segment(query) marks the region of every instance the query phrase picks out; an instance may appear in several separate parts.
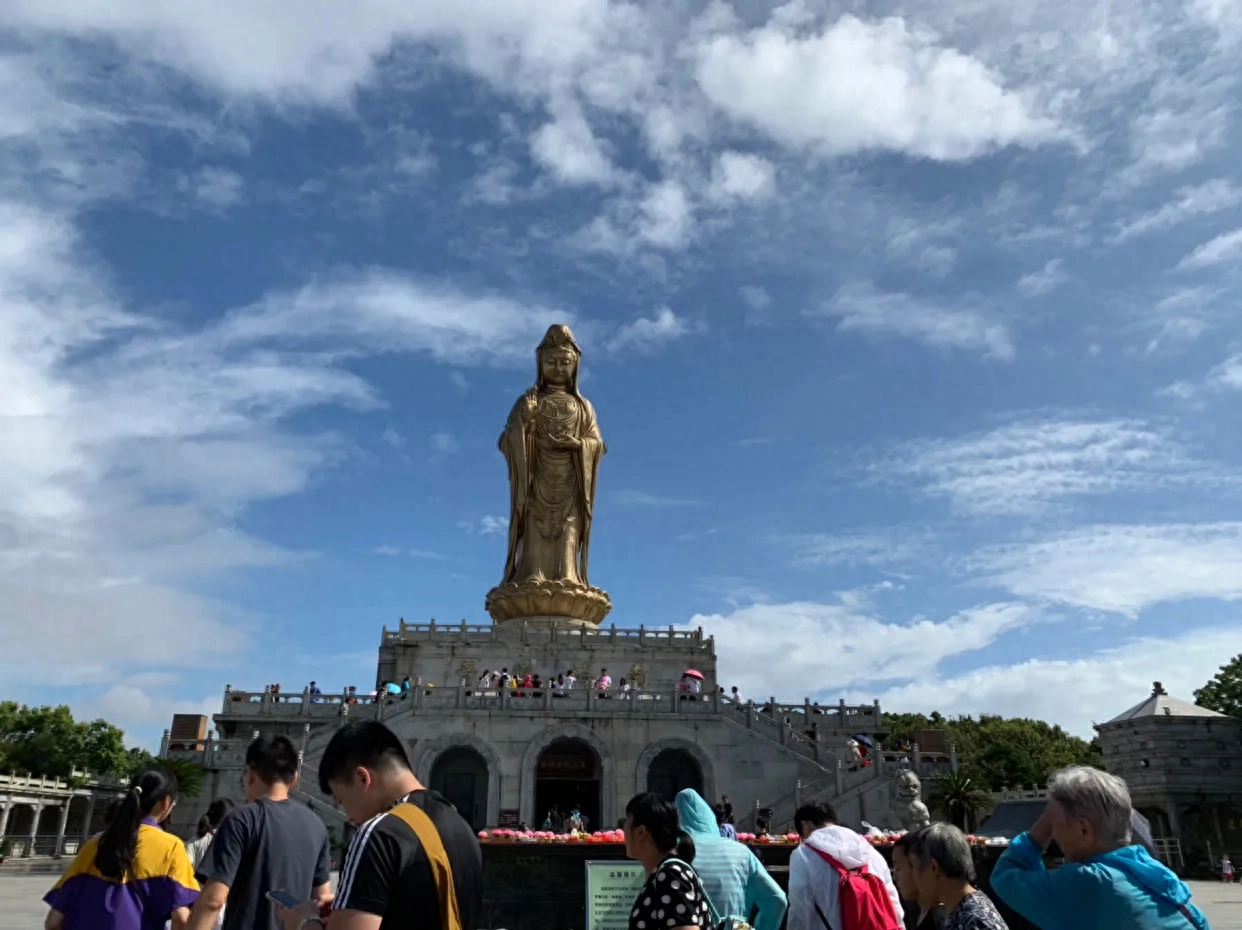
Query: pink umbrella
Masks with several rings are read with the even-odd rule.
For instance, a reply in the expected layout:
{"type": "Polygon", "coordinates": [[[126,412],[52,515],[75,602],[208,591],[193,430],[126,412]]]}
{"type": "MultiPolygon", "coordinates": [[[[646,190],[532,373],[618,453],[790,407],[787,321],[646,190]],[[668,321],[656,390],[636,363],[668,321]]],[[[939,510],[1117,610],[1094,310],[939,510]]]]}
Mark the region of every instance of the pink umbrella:
{"type": "Polygon", "coordinates": [[[683,672],[684,676],[695,678],[701,680],[705,677],[700,671],[693,669],[688,669],[683,672]]]}

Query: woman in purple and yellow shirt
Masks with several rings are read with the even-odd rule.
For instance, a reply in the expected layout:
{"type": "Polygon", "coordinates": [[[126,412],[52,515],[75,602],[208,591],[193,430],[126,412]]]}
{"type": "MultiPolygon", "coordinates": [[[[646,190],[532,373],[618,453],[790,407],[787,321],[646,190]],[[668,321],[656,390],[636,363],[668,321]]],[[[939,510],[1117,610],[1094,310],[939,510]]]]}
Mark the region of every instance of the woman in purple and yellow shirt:
{"type": "Polygon", "coordinates": [[[123,802],[104,832],[87,840],[63,876],[44,898],[50,909],[44,924],[45,930],[161,930],[170,919],[175,930],[184,926],[200,891],[182,841],[159,827],[176,805],[177,785],[175,778],[163,769],[147,769],[134,779],[123,802]]]}

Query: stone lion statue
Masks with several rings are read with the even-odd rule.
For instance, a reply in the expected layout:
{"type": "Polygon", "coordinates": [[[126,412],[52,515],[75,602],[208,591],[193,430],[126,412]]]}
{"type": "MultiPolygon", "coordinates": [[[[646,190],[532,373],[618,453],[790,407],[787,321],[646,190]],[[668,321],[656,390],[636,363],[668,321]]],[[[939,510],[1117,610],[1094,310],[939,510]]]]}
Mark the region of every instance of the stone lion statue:
{"type": "Polygon", "coordinates": [[[897,822],[904,831],[913,831],[930,824],[930,816],[928,808],[921,798],[921,782],[917,775],[909,769],[904,769],[893,776],[891,786],[890,819],[897,822]]]}

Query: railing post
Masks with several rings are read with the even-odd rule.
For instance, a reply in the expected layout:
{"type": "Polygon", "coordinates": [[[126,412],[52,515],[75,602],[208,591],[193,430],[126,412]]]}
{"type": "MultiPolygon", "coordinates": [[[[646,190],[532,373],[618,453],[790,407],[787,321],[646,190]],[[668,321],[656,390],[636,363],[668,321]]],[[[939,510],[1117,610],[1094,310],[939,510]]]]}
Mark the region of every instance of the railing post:
{"type": "Polygon", "coordinates": [[[874,726],[878,728],[882,723],[882,718],[879,698],[878,698],[873,701],[874,713],[874,726]]]}
{"type": "Polygon", "coordinates": [[[840,759],[837,759],[835,769],[836,793],[838,797],[844,792],[843,776],[843,767],[840,759]]]}
{"type": "Polygon", "coordinates": [[[615,623],[610,625],[610,642],[615,644],[616,640],[616,627],[615,623]]]}
{"type": "Polygon", "coordinates": [[[703,645],[703,627],[699,626],[696,632],[697,634],[696,641],[698,645],[703,645]]]}
{"type": "Polygon", "coordinates": [[[847,713],[845,700],[843,698],[839,700],[838,711],[839,726],[844,729],[847,724],[847,713]]]}
{"type": "Polygon", "coordinates": [[[167,758],[169,748],[170,736],[170,729],[164,729],[161,741],[159,755],[160,758],[167,758]]]}
{"type": "Polygon", "coordinates": [[[543,709],[546,711],[550,710],[552,705],[552,698],[553,692],[551,687],[545,687],[542,693],[543,701],[543,709]]]}
{"type": "Polygon", "coordinates": [[[877,776],[881,775],[884,769],[885,761],[883,747],[875,749],[874,767],[877,776]]]}
{"type": "Polygon", "coordinates": [[[949,752],[951,771],[956,772],[958,771],[958,758],[955,746],[951,745],[949,748],[949,752]]]}
{"type": "Polygon", "coordinates": [[[528,643],[528,621],[524,620],[523,619],[521,627],[520,639],[521,643],[526,644],[528,643]]]}
{"type": "Polygon", "coordinates": [[[671,712],[676,713],[679,711],[679,700],[680,694],[675,687],[671,692],[672,698],[670,704],[670,708],[671,712]]]}
{"type": "Polygon", "coordinates": [[[455,690],[455,708],[460,709],[464,708],[465,688],[459,685],[455,690]]]}
{"type": "Polygon", "coordinates": [[[641,648],[645,643],[646,630],[644,625],[640,624],[639,633],[639,644],[641,648]]]}
{"type": "Polygon", "coordinates": [[[917,743],[915,743],[913,747],[912,760],[913,758],[913,769],[916,774],[921,775],[921,752],[917,743]]]}
{"type": "Polygon", "coordinates": [[[798,779],[795,784],[794,799],[794,804],[795,810],[801,806],[802,780],[798,779]]]}
{"type": "Polygon", "coordinates": [[[307,690],[305,692],[304,690],[302,707],[300,712],[302,716],[310,716],[310,706],[313,697],[309,691],[309,686],[307,686],[307,690]]]}
{"type": "Polygon", "coordinates": [[[501,712],[510,709],[510,690],[507,682],[502,682],[498,690],[499,696],[499,701],[501,712]]]}
{"type": "Polygon", "coordinates": [[[208,731],[202,758],[204,768],[209,769],[213,767],[214,761],[214,755],[216,744],[216,735],[215,731],[208,731]]]}
{"type": "Polygon", "coordinates": [[[464,639],[468,639],[468,627],[467,622],[464,617],[461,622],[461,632],[464,639]]]}
{"type": "Polygon", "coordinates": [[[594,709],[594,702],[595,698],[594,693],[594,689],[589,683],[586,689],[586,711],[589,712],[594,709]]]}
{"type": "Polygon", "coordinates": [[[747,728],[753,730],[755,726],[756,718],[756,708],[753,700],[747,701],[746,710],[746,722],[747,728]]]}
{"type": "Polygon", "coordinates": [[[435,618],[432,618],[429,625],[429,638],[434,638],[436,631],[437,624],[435,618]]]}
{"type": "Polygon", "coordinates": [[[778,721],[779,733],[779,739],[781,746],[788,746],[788,736],[789,726],[782,720],[778,721]]]}
{"type": "Polygon", "coordinates": [[[811,701],[809,697],[804,697],[804,715],[808,729],[811,724],[811,716],[812,712],[811,701]]]}

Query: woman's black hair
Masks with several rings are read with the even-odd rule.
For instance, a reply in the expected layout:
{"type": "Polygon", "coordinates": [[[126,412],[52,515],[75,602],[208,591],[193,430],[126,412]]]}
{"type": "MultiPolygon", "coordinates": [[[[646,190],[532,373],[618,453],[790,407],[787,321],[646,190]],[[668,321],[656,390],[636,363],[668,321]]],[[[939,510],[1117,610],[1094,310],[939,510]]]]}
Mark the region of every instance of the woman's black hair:
{"type": "Polygon", "coordinates": [[[625,810],[631,825],[645,827],[656,846],[662,853],[670,854],[687,863],[692,863],[695,855],[695,845],[690,835],[681,829],[678,811],[673,803],[653,793],[648,792],[637,795],[629,801],[625,810]]]}
{"type": "Polygon", "coordinates": [[[224,817],[233,810],[236,805],[230,798],[219,798],[212,801],[204,815],[200,818],[197,828],[197,836],[200,838],[211,832],[217,830],[224,817]]]}
{"type": "Polygon", "coordinates": [[[161,768],[149,768],[132,778],[127,794],[99,839],[95,857],[95,865],[103,876],[120,881],[132,866],[136,850],[137,838],[142,819],[166,798],[176,799],[178,791],[177,781],[171,773],[161,768]]]}

